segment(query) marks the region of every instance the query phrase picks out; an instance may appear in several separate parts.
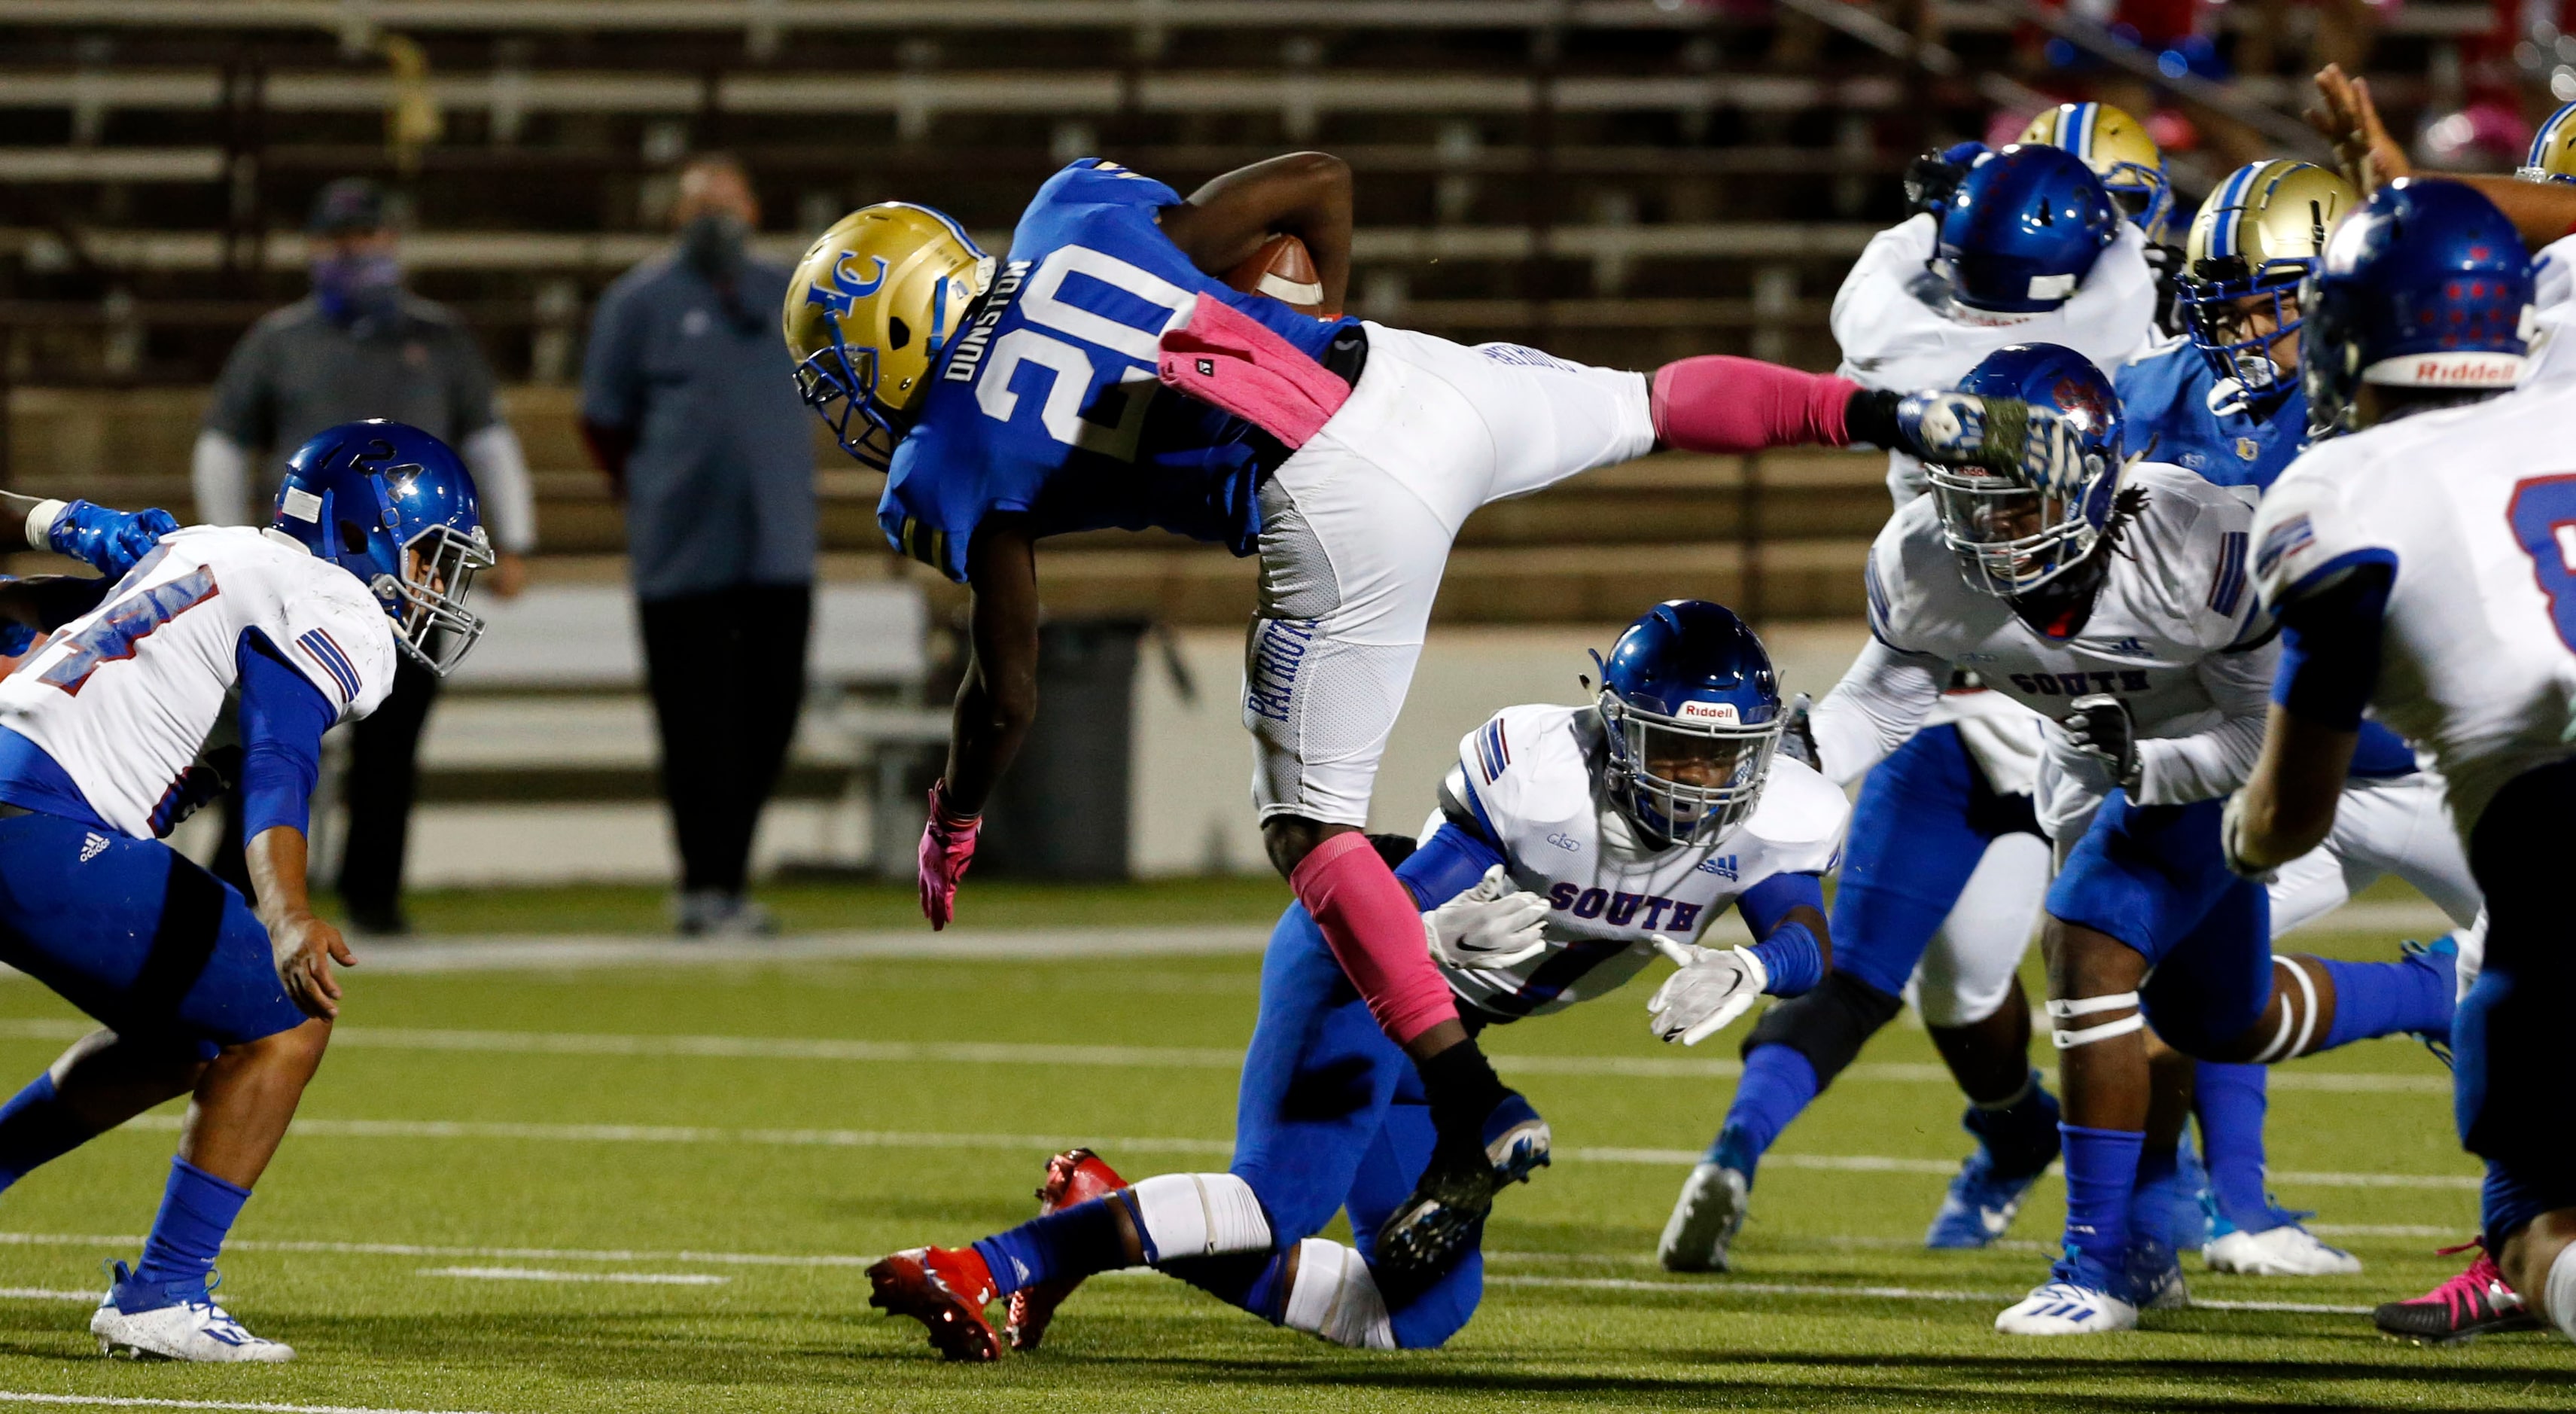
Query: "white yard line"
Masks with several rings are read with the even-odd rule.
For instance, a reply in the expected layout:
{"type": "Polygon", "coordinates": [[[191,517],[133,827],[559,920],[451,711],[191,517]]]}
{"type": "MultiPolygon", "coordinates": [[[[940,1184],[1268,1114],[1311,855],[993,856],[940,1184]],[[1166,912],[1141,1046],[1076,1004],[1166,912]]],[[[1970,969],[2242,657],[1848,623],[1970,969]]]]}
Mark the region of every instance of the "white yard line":
{"type": "Polygon", "coordinates": [[[39,1405],[191,1410],[257,1411],[261,1414],[477,1414],[473,1411],[444,1411],[246,1401],[223,1401],[40,1393],[0,1390],[0,1403],[39,1405]]]}
{"type": "Polygon", "coordinates": [[[567,1272],[527,1268],[470,1266],[422,1269],[420,1276],[483,1280],[560,1283],[613,1283],[655,1285],[708,1286],[724,1284],[732,1280],[728,1276],[695,1273],[567,1272]]]}
{"type": "MultiPolygon", "coordinates": [[[[797,1147],[1057,1150],[1075,1141],[1109,1152],[1231,1155],[1232,1140],[1167,1137],[1132,1137],[810,1129],[737,1129],[695,1126],[556,1124],[486,1121],[354,1120],[297,1118],[290,1133],[317,1138],[477,1139],[542,1142],[715,1144],[797,1147]]],[[[2273,1181],[2295,1186],[2476,1191],[2483,1180],[2464,1175],[2273,1171],[2273,1181]]],[[[1957,1172],[1957,1160],[1863,1155],[1773,1154],[1764,1157],[1765,1166],[1823,1171],[1947,1175],[1957,1172]]],[[[1554,1150],[1556,1157],[1579,1163],[1685,1167],[1701,1161],[1704,1151],[1689,1149],[1566,1146],[1554,1150]]],[[[181,1123],[179,1115],[144,1115],[123,1125],[126,1130],[175,1132],[181,1123]]]]}
{"type": "MultiPolygon", "coordinates": [[[[334,1031],[333,1047],[421,1052],[754,1059],[865,1063],[972,1064],[1237,1071],[1244,1055],[1238,1048],[909,1041],[376,1027],[349,1024],[334,1031]]],[[[1741,1061],[1715,1058],[1533,1055],[1505,1053],[1491,1057],[1499,1069],[1519,1074],[1658,1079],[1729,1079],[1741,1076],[1741,1061]]],[[[2451,1095],[2449,1076],[2275,1069],[2269,1077],[2273,1090],[2451,1095]]],[[[1849,1067],[1836,1078],[1841,1082],[1950,1084],[1950,1073],[1938,1063],[1862,1063],[1849,1067]]],[[[0,1019],[0,1037],[68,1042],[96,1028],[89,1023],[68,1019],[0,1019]]]]}
{"type": "Polygon", "coordinates": [[[75,1291],[25,1287],[0,1287],[0,1299],[74,1302],[94,1306],[99,1303],[103,1294],[101,1290],[75,1291]]]}

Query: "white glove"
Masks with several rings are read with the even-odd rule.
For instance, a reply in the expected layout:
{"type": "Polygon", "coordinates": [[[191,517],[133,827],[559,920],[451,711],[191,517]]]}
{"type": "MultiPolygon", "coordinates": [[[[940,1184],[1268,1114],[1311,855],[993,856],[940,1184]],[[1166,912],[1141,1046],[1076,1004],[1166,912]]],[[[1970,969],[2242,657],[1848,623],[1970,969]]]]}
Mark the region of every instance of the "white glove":
{"type": "Polygon", "coordinates": [[[1650,937],[1656,948],[1680,967],[1649,997],[1650,1028],[1665,1041],[1694,1045],[1721,1030],[1743,1014],[1768,986],[1767,970],[1759,957],[1745,948],[1721,950],[1682,944],[1658,933],[1650,937]]]}
{"type": "Polygon", "coordinates": [[[1542,926],[1550,907],[1545,897],[1514,888],[1503,864],[1492,865],[1478,884],[1423,916],[1429,954],[1440,965],[1467,970],[1503,969],[1537,956],[1547,947],[1542,926]]]}

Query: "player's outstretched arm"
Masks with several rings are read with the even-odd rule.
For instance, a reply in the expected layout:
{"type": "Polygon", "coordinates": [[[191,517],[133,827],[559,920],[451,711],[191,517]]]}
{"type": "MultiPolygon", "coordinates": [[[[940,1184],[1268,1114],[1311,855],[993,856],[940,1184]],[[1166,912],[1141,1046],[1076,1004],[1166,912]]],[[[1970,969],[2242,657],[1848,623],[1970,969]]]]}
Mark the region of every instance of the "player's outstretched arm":
{"type": "Polygon", "coordinates": [[[1321,152],[1299,152],[1263,161],[1220,175],[1190,194],[1182,206],[1164,208],[1158,216],[1162,231],[1200,271],[1220,277],[1251,257],[1271,235],[1284,233],[1300,238],[1314,261],[1326,312],[1336,314],[1343,309],[1349,274],[1353,212],[1351,171],[1343,159],[1321,152]]]}
{"type": "MultiPolygon", "coordinates": [[[[2365,196],[2413,171],[2405,150],[2387,131],[2377,112],[2366,80],[2346,76],[2337,65],[2329,65],[2315,76],[2321,104],[2305,113],[2308,123],[2335,146],[2338,167],[2365,196]]],[[[2576,232],[2576,187],[2564,183],[2524,181],[2509,175],[2443,173],[2439,175],[2471,186],[2490,199],[2508,217],[2532,251],[2576,232]]]]}
{"type": "Polygon", "coordinates": [[[1015,755],[1036,715],[1039,606],[1034,564],[1034,539],[1023,517],[1004,515],[985,520],[969,549],[970,657],[954,706],[951,743],[945,773],[930,793],[928,817],[918,855],[918,885],[924,916],[937,931],[953,918],[955,892],[972,859],[979,833],[981,813],[998,778],[1015,755]]]}
{"type": "Polygon", "coordinates": [[[2236,871],[2256,878],[2320,845],[2330,833],[2359,734],[2361,718],[2379,675],[2381,625],[2395,573],[2387,563],[2365,563],[2278,606],[2283,642],[2261,749],[2246,787],[2228,800],[2221,837],[2228,863],[2236,871]]]}
{"type": "Polygon", "coordinates": [[[163,536],[181,528],[169,512],[156,508],[131,513],[119,512],[82,500],[65,502],[0,491],[0,538],[8,538],[13,529],[29,549],[54,551],[89,564],[111,580],[122,578],[163,536]]]}

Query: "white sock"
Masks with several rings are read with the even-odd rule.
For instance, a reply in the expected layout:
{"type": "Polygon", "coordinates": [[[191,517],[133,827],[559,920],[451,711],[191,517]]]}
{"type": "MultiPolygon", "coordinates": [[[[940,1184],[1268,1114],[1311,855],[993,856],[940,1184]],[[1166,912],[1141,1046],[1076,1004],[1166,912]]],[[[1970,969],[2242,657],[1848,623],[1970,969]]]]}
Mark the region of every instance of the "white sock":
{"type": "Polygon", "coordinates": [[[2544,1313],[2561,1331],[2572,1339],[2576,1339],[2576,1243],[2570,1243],[2554,1260],[2547,1274],[2543,1301],[2544,1313]]]}
{"type": "Polygon", "coordinates": [[[1298,1244],[1298,1269],[1284,1305],[1281,1324],[1352,1349],[1395,1349],[1389,1315],[1369,1269],[1356,1251],[1329,1240],[1309,1238],[1298,1244]]]}
{"type": "Polygon", "coordinates": [[[1138,1222],[1148,1263],[1215,1255],[1269,1250],[1272,1244],[1270,1229],[1258,1199],[1243,1179],[1224,1173],[1156,1175],[1136,1183],[1125,1195],[1138,1222]]]}

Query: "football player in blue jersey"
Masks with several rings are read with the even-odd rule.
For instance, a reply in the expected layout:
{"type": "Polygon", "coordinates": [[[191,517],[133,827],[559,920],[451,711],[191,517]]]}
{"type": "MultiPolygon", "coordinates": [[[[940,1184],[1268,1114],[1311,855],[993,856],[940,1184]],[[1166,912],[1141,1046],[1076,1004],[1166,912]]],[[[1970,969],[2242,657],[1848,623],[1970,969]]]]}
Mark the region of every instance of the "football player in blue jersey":
{"type": "Polygon", "coordinates": [[[219,1247],[278,1147],[326,1048],[342,994],[332,968],[355,961],[339,933],[311,911],[306,894],[307,816],[325,730],[375,709],[403,652],[442,674],[472,643],[481,626],[462,606],[473,571],[490,564],[469,473],[438,439],[401,424],[361,421],[321,433],[290,460],[272,528],[177,526],[155,511],[106,532],[93,508],[47,501],[25,512],[31,541],[76,550],[61,532],[93,522],[89,559],[107,578],[0,584],[0,614],[51,636],[0,684],[0,960],[38,979],[102,1023],[0,1106],[0,1188],[163,1101],[192,1098],[159,1213],[133,1270],[122,1263],[89,1325],[102,1351],[206,1362],[282,1362],[294,1351],[248,1331],[210,1295],[219,1247]],[[163,842],[180,818],[225,784],[200,751],[223,717],[237,718],[242,749],[229,763],[246,799],[253,903],[163,842]]]}
{"type": "MultiPolygon", "coordinates": [[[[1604,660],[1595,704],[1508,707],[1464,739],[1422,840],[1386,844],[1416,918],[1416,933],[1465,1024],[1481,1030],[1609,994],[1664,956],[1680,964],[1647,1000],[1651,1028],[1666,1040],[1693,1044],[1739,1016],[1760,994],[1795,995],[1815,985],[1832,960],[1820,883],[1838,853],[1848,808],[1839,791],[1801,764],[1775,759],[1781,704],[1776,673],[1759,640],[1729,610],[1703,601],[1668,601],[1634,622],[1604,660]],[[1729,949],[1695,942],[1732,906],[1756,941],[1729,949]]],[[[1388,1263],[1377,1231],[1413,1189],[1437,1142],[1419,1066],[1374,1021],[1307,907],[1294,904],[1276,927],[1264,963],[1260,1011],[1241,1082],[1234,1162],[1227,1173],[1163,1174],[1128,1185],[1095,1153],[1072,1150],[1049,1163],[1040,1218],[961,1248],[912,1248],[870,1268],[876,1306],[923,1321],[932,1344],[951,1359],[994,1359],[1002,1348],[984,1308],[1007,1297],[1012,1348],[1034,1349],[1064,1298],[1089,1274],[1146,1263],[1268,1320],[1351,1348],[1437,1348],[1469,1320],[1481,1297],[1480,1219],[1459,1224],[1459,1259],[1433,1272],[1388,1263]],[[1337,1211],[1348,1212],[1358,1250],[1318,1236],[1337,1211]]]]}
{"type": "Polygon", "coordinates": [[[1578,365],[1517,344],[1470,346],[1346,317],[1316,318],[1219,280],[1280,232],[1300,238],[1315,260],[1325,310],[1340,307],[1350,267],[1350,174],[1339,159],[1307,152],[1219,176],[1186,199],[1160,182],[1097,158],[1073,162],[1039,188],[1002,258],[987,257],[948,216],[892,202],[849,214],[810,247],[787,294],[783,322],[803,393],[855,458],[888,471],[879,520],[891,542],[971,589],[970,648],[945,775],[934,788],[919,857],[922,908],[935,928],[950,920],[986,800],[1034,717],[1039,600],[1033,544],[1046,535],[1106,527],[1166,529],[1260,556],[1259,603],[1249,637],[1242,717],[1257,742],[1252,788],[1267,849],[1381,1027],[1415,1060],[1440,1142],[1418,1195],[1390,1217],[1380,1260],[1435,1270],[1455,1257],[1459,1227],[1546,1156],[1546,1125],[1494,1076],[1425,955],[1413,902],[1361,834],[1378,759],[1409,684],[1451,540],[1476,507],[1668,444],[1721,449],[1683,426],[1778,416],[1799,438],[1834,441],[1858,424],[1876,444],[2048,474],[2079,455],[2052,412],[1946,393],[1914,400],[1836,382],[1805,397],[1768,398],[1752,360],[1686,360],[1649,375],[1578,365]]]}

